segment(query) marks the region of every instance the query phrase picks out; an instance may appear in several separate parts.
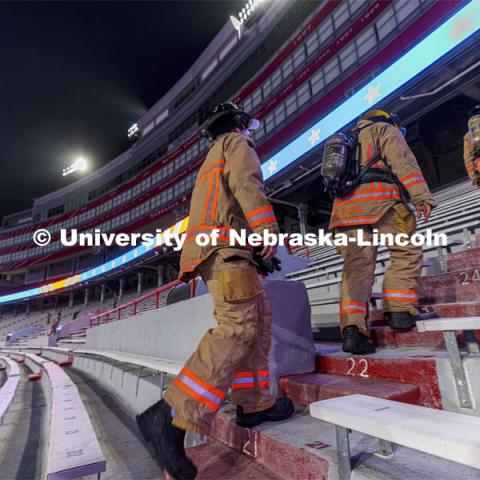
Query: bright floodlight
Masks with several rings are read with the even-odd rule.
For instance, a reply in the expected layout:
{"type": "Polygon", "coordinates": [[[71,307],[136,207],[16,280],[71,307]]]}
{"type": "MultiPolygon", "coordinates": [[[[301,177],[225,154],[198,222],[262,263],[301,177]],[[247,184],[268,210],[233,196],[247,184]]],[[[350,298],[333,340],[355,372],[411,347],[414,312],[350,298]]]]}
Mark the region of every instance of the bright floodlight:
{"type": "Polygon", "coordinates": [[[73,163],[75,164],[71,165],[79,171],[86,171],[88,167],[88,165],[86,159],[82,157],[80,157],[73,163]]]}
{"type": "Polygon", "coordinates": [[[86,159],[82,157],[78,157],[73,164],[64,169],[63,170],[61,175],[66,176],[72,173],[77,172],[85,172],[88,168],[88,163],[86,159]]]}

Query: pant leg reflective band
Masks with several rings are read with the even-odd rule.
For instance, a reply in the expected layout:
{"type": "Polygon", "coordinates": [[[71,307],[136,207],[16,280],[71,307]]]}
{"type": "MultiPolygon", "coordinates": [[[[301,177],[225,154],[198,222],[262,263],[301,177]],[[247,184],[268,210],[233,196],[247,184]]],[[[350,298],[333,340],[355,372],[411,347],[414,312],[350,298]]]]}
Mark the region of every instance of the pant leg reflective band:
{"type": "Polygon", "coordinates": [[[354,301],[350,301],[348,302],[342,302],[340,305],[340,315],[342,315],[350,313],[354,313],[366,315],[367,313],[367,309],[365,303],[358,302],[354,301]]]}
{"type": "MultiPolygon", "coordinates": [[[[237,372],[234,376],[232,383],[232,390],[241,389],[251,389],[256,387],[254,379],[254,372],[237,372]]],[[[258,386],[264,388],[269,388],[269,370],[261,370],[257,372],[257,378],[258,386]]]]}
{"type": "Polygon", "coordinates": [[[388,289],[384,289],[383,296],[383,300],[398,301],[402,301],[414,303],[418,301],[418,297],[415,291],[411,290],[388,289]]]}
{"type": "Polygon", "coordinates": [[[225,393],[210,385],[185,367],[184,367],[178,376],[174,379],[173,383],[184,392],[210,409],[215,411],[219,409],[225,399],[225,393]]]}

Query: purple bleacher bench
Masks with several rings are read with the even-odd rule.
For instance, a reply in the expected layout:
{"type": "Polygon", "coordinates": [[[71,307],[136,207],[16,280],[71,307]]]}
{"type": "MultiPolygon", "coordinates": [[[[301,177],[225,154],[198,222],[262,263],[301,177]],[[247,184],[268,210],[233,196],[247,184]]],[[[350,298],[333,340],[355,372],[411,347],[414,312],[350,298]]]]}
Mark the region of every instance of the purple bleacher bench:
{"type": "Polygon", "coordinates": [[[52,361],[34,354],[24,353],[27,365],[34,371],[39,370],[46,373],[50,383],[51,390],[50,394],[51,408],[49,449],[48,449],[47,480],[68,480],[96,474],[99,478],[101,473],[106,471],[106,462],[89,416],[81,399],[78,389],[62,368],[52,361]]]}

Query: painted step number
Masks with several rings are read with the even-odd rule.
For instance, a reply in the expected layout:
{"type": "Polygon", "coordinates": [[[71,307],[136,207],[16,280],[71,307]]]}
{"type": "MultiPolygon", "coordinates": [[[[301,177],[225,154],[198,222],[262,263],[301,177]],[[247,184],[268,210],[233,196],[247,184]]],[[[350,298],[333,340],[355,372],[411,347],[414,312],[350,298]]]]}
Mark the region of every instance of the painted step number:
{"type": "Polygon", "coordinates": [[[350,365],[350,366],[347,372],[347,375],[355,376],[359,376],[365,378],[369,378],[368,369],[368,362],[366,359],[362,358],[358,360],[352,357],[348,357],[347,361],[350,365]],[[357,366],[358,364],[358,368],[356,368],[357,366]]]}
{"type": "Polygon", "coordinates": [[[467,271],[460,272],[460,276],[462,277],[462,285],[467,285],[471,283],[469,282],[479,282],[480,280],[480,270],[475,270],[472,272],[465,272],[467,271]]]}

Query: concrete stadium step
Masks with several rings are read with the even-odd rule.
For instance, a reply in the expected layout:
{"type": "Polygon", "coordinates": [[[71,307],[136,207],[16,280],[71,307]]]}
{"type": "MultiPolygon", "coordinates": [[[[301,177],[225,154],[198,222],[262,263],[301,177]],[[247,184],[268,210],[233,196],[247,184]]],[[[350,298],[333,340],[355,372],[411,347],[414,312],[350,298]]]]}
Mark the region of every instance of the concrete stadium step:
{"type": "Polygon", "coordinates": [[[480,267],[480,246],[472,248],[459,252],[450,254],[447,258],[447,272],[459,271],[467,269],[474,267],[480,267]]]}
{"type": "MultiPolygon", "coordinates": [[[[226,405],[215,418],[211,433],[212,438],[242,453],[284,480],[338,480],[335,426],[308,416],[307,409],[284,422],[267,422],[253,429],[242,429],[234,424],[235,410],[231,405],[226,405]]],[[[403,447],[396,447],[393,456],[387,459],[375,455],[378,445],[377,440],[353,431],[350,436],[351,455],[357,459],[352,479],[365,480],[432,480],[451,478],[458,480],[472,480],[477,472],[473,469],[456,464],[403,447]]],[[[226,476],[214,475],[208,478],[230,478],[226,476]]]]}
{"type": "Polygon", "coordinates": [[[473,302],[480,300],[480,268],[469,268],[462,271],[450,272],[420,278],[418,294],[423,305],[430,305],[448,303],[473,302]]]}
{"type": "Polygon", "coordinates": [[[465,302],[439,303],[431,306],[434,311],[441,317],[449,317],[447,318],[457,317],[480,316],[480,298],[476,300],[478,301],[465,302]]]}
{"type": "Polygon", "coordinates": [[[420,348],[418,347],[445,348],[442,332],[432,332],[420,333],[413,329],[407,332],[401,332],[395,331],[386,326],[372,326],[370,330],[371,337],[375,342],[378,347],[394,348],[413,347],[420,348]]]}
{"type": "MultiPolygon", "coordinates": [[[[427,332],[419,333],[415,328],[407,332],[394,331],[387,326],[375,326],[370,327],[371,336],[378,347],[395,348],[402,348],[406,347],[419,348],[426,347],[424,348],[446,349],[442,332],[427,332]]],[[[457,340],[460,347],[465,347],[465,342],[463,334],[460,330],[457,334],[457,340]]],[[[475,332],[478,341],[480,341],[480,331],[475,332]]],[[[469,314],[467,315],[457,315],[457,317],[468,316],[476,316],[469,314]]],[[[440,316],[448,318],[447,314],[440,316]]]]}
{"type": "Polygon", "coordinates": [[[334,344],[316,343],[317,354],[316,361],[316,372],[351,377],[357,377],[417,386],[420,393],[418,404],[438,409],[442,408],[441,394],[436,363],[436,357],[447,357],[447,353],[430,348],[378,348],[376,353],[366,356],[353,356],[342,351],[340,344],[334,344]]]}
{"type": "Polygon", "coordinates": [[[350,377],[330,374],[318,373],[308,374],[295,375],[284,377],[280,380],[280,384],[283,394],[292,398],[296,403],[306,406],[315,401],[322,400],[359,393],[384,399],[388,399],[413,404],[417,404],[420,397],[420,389],[415,385],[397,383],[358,377],[350,377]]]}
{"type": "MultiPolygon", "coordinates": [[[[198,468],[197,480],[227,479],[231,480],[280,480],[282,477],[269,471],[267,468],[257,463],[251,458],[225,445],[215,441],[210,441],[204,444],[193,447],[187,449],[187,453],[198,468]]],[[[165,474],[165,479],[171,479],[169,475],[165,474]]]]}

